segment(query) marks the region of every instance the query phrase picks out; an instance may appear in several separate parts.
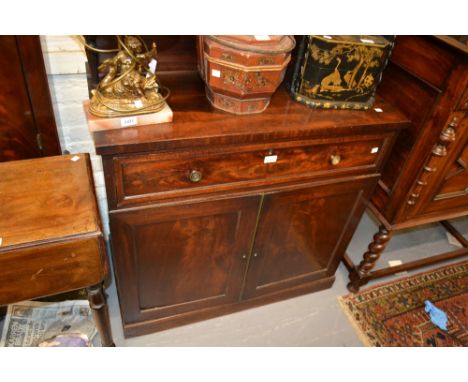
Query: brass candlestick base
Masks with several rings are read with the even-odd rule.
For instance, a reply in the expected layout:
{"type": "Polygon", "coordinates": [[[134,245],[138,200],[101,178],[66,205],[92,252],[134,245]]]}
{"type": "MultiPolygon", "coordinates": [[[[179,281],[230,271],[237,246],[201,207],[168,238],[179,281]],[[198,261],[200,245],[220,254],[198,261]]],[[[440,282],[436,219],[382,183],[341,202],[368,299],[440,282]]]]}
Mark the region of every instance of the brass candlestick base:
{"type": "Polygon", "coordinates": [[[169,90],[165,88],[161,88],[161,92],[152,92],[142,97],[136,97],[118,98],[101,93],[97,89],[92,91],[92,97],[89,106],[89,111],[94,115],[100,117],[108,118],[120,116],[137,115],[157,112],[163,109],[169,90]]]}

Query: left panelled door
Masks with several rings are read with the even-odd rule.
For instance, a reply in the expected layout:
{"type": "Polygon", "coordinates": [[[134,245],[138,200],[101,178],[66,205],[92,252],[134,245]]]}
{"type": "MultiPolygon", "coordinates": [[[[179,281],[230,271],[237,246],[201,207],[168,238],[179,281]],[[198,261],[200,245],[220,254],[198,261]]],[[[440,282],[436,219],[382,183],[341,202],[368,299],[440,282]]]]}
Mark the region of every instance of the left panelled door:
{"type": "Polygon", "coordinates": [[[119,281],[118,290],[125,324],[142,320],[155,320],[176,316],[179,320],[184,316],[196,314],[202,310],[237,301],[239,297],[254,229],[259,200],[258,196],[247,197],[189,204],[151,207],[139,210],[113,212],[110,217],[113,236],[113,248],[114,262],[119,281]]]}

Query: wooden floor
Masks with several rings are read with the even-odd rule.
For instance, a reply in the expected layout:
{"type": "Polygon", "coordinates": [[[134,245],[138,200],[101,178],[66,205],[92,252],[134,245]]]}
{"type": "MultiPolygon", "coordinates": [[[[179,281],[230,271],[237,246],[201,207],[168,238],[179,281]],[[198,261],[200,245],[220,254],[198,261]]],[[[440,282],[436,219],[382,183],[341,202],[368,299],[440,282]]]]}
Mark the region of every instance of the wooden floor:
{"type": "MultiPolygon", "coordinates": [[[[108,289],[112,328],[116,346],[363,346],[339,306],[337,297],[348,293],[346,287],[347,281],[347,271],[341,264],[336,275],[336,281],[331,289],[209,320],[149,335],[127,339],[123,338],[117,298],[114,284],[108,289]]],[[[448,244],[444,229],[437,225],[432,225],[397,233],[393,239],[381,259],[381,266],[387,266],[389,260],[411,261],[427,254],[432,254],[456,248],[448,244]]],[[[348,253],[354,261],[358,262],[377,228],[376,223],[366,214],[358,228],[348,249],[348,253]]],[[[454,221],[454,225],[466,235],[468,231],[468,217],[454,221]]],[[[379,280],[371,285],[400,277],[396,275],[379,280]]]]}

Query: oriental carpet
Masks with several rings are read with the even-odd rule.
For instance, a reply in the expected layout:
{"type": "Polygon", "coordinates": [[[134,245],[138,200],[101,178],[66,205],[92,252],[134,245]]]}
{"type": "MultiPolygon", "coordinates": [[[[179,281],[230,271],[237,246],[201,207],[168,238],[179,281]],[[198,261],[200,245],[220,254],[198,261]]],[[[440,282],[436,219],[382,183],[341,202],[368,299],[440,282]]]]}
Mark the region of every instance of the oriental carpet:
{"type": "Polygon", "coordinates": [[[340,304],[365,345],[372,346],[468,346],[468,261],[446,266],[372,287],[354,294],[350,294],[339,298],[340,304]],[[432,323],[429,316],[424,309],[426,299],[430,301],[438,308],[444,311],[448,317],[447,333],[440,329],[432,323]]]}

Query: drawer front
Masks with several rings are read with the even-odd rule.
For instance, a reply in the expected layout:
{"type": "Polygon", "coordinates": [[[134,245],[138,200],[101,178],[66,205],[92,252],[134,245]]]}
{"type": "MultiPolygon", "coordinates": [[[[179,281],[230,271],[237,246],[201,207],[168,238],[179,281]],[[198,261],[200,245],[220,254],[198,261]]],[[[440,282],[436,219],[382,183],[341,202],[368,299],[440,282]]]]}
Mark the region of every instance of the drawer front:
{"type": "Polygon", "coordinates": [[[0,254],[0,305],[26,300],[73,290],[97,284],[103,280],[106,270],[106,264],[104,254],[104,244],[101,237],[95,237],[86,239],[57,243],[50,243],[38,246],[23,248],[0,254]]]}
{"type": "Polygon", "coordinates": [[[373,171],[377,168],[384,141],[383,137],[374,137],[367,140],[308,145],[289,145],[255,148],[243,151],[227,152],[211,151],[150,154],[114,158],[114,170],[116,186],[116,205],[120,207],[141,202],[201,193],[212,192],[239,187],[256,186],[272,183],[284,182],[312,176],[336,175],[350,171],[363,170],[373,171]]]}

